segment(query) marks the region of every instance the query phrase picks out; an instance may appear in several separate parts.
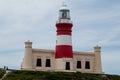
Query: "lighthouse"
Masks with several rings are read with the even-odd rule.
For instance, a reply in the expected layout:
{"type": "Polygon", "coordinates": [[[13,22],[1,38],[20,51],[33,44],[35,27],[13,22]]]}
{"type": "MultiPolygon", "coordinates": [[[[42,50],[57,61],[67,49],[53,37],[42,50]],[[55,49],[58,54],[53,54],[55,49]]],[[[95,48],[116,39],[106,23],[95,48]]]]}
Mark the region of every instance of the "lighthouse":
{"type": "Polygon", "coordinates": [[[70,17],[70,11],[67,7],[67,5],[63,4],[61,8],[59,10],[59,17],[56,23],[56,45],[55,50],[43,49],[37,49],[32,47],[32,44],[34,44],[30,41],[25,42],[25,52],[23,60],[21,65],[21,69],[24,70],[44,71],[48,71],[65,72],[77,72],[88,73],[103,74],[102,70],[101,59],[101,47],[99,46],[95,46],[93,52],[73,51],[72,46],[72,28],[73,24],[70,17]]]}
{"type": "Polygon", "coordinates": [[[57,33],[56,48],[55,52],[56,66],[56,70],[60,71],[65,70],[72,70],[73,68],[73,63],[72,58],[73,58],[72,43],[72,26],[73,26],[72,22],[70,18],[70,11],[67,7],[67,5],[63,4],[59,11],[59,18],[56,23],[56,29],[57,27],[56,33],[57,33]]]}

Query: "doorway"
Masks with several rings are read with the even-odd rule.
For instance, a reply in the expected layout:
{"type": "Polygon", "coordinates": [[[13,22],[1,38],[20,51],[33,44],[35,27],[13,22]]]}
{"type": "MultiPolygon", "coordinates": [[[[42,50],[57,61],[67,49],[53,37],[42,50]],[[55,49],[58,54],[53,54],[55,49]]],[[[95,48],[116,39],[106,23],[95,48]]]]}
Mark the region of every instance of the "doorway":
{"type": "Polygon", "coordinates": [[[66,62],[66,70],[70,70],[70,62],[66,62]]]}

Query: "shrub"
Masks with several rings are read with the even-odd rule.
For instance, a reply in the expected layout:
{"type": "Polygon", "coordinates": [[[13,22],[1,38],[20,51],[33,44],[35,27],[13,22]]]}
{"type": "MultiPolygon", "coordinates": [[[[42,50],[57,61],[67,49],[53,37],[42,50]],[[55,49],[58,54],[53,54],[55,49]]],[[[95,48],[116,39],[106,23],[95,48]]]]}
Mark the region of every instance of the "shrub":
{"type": "Polygon", "coordinates": [[[102,75],[98,74],[94,74],[82,73],[78,72],[74,73],[70,72],[50,72],[36,71],[24,71],[20,70],[22,71],[14,71],[5,78],[4,80],[109,80],[107,79],[112,80],[120,80],[120,76],[116,76],[112,75],[114,76],[110,75],[106,75],[106,78],[102,77],[102,75]]]}
{"type": "Polygon", "coordinates": [[[3,78],[1,77],[5,74],[5,70],[0,69],[0,78],[3,78]]]}

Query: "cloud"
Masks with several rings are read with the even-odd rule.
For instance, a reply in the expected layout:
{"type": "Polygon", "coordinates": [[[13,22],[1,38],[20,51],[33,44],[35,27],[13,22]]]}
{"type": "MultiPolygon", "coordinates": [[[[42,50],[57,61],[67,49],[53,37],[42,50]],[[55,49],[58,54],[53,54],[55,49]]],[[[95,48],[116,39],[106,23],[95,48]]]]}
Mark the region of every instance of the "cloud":
{"type": "MultiPolygon", "coordinates": [[[[61,5],[64,0],[13,0],[0,0],[0,65],[4,66],[6,64],[10,66],[18,69],[20,66],[22,59],[24,55],[24,42],[28,40],[32,41],[33,43],[33,48],[34,48],[55,49],[56,35],[56,29],[55,24],[59,14],[58,11],[61,5]],[[10,59],[12,60],[7,60],[10,59]]],[[[71,18],[73,22],[73,34],[72,38],[73,42],[73,46],[74,50],[81,51],[93,51],[93,46],[98,45],[102,46],[103,67],[105,71],[105,72],[116,73],[120,73],[116,71],[118,70],[112,69],[108,69],[108,64],[112,64],[111,68],[112,67],[119,65],[117,64],[120,60],[118,57],[119,56],[120,38],[119,39],[120,31],[120,13],[119,9],[120,9],[119,1],[115,0],[116,1],[109,0],[111,1],[105,0],[107,1],[101,0],[100,1],[94,0],[67,0],[65,1],[67,4],[71,11],[71,18]],[[111,63],[112,59],[110,58],[113,58],[113,62],[111,63]],[[114,58],[111,56],[115,56],[114,58]],[[115,55],[113,54],[116,53],[115,55]]]]}
{"type": "Polygon", "coordinates": [[[0,54],[0,67],[4,68],[2,67],[7,66],[10,68],[13,69],[13,68],[20,69],[20,67],[23,57],[24,54],[20,51],[15,51],[9,52],[11,51],[7,52],[4,52],[4,54],[0,54]]]}
{"type": "MultiPolygon", "coordinates": [[[[92,44],[90,43],[94,44],[105,45],[103,46],[108,45],[106,46],[115,45],[119,45],[120,42],[119,39],[114,40],[114,38],[115,38],[119,37],[120,27],[119,29],[120,23],[119,25],[120,21],[119,19],[120,17],[119,5],[114,2],[115,3],[109,3],[107,5],[107,2],[106,0],[104,4],[106,4],[107,6],[108,7],[99,6],[101,5],[100,3],[104,1],[96,1],[92,0],[91,2],[91,0],[89,1],[94,4],[90,5],[88,5],[89,7],[84,10],[84,6],[85,6],[87,5],[82,5],[83,8],[80,8],[82,7],[76,9],[76,13],[72,14],[74,23],[75,24],[73,29],[77,31],[74,32],[75,35],[74,36],[78,37],[77,39],[81,45],[86,47],[87,46],[92,44]],[[75,14],[76,15],[78,16],[75,16],[73,15],[75,14]],[[80,39],[79,37],[80,35],[80,39]]],[[[80,3],[75,3],[78,4],[80,3]]],[[[76,6],[78,6],[77,4],[76,6]]]]}
{"type": "Polygon", "coordinates": [[[120,64],[120,58],[119,60],[120,53],[119,55],[119,50],[113,51],[109,50],[111,51],[106,51],[103,53],[102,54],[102,58],[103,70],[105,73],[112,74],[119,74],[120,76],[119,70],[120,72],[119,66],[120,66],[119,62],[120,64]]]}
{"type": "MultiPolygon", "coordinates": [[[[52,20],[53,19],[47,20],[46,19],[48,15],[48,17],[48,19],[50,15],[48,14],[54,13],[52,12],[54,8],[57,8],[54,6],[57,6],[58,2],[62,2],[60,1],[56,2],[56,0],[52,0],[52,1],[48,3],[50,4],[46,3],[48,1],[41,1],[35,0],[37,1],[29,0],[23,0],[19,1],[13,0],[9,1],[5,0],[4,1],[2,0],[0,3],[1,3],[1,7],[2,7],[0,11],[1,12],[0,15],[0,21],[2,21],[0,25],[1,25],[0,36],[1,34],[1,44],[5,46],[2,46],[0,47],[3,49],[2,47],[4,47],[6,49],[5,45],[6,46],[10,46],[10,47],[7,48],[10,49],[11,45],[16,45],[16,42],[21,42],[21,40],[24,41],[30,39],[35,36],[40,37],[38,34],[38,32],[41,32],[41,34],[43,33],[45,29],[47,29],[48,26],[49,28],[50,20],[52,20]],[[44,24],[42,23],[44,23],[47,22],[48,25],[44,24]],[[31,38],[30,35],[33,35],[31,38]],[[34,31],[34,35],[33,33],[34,31]],[[9,45],[7,44],[11,44],[9,45]],[[8,6],[5,6],[6,5],[8,6]]],[[[43,37],[45,36],[40,36],[43,37]]]]}

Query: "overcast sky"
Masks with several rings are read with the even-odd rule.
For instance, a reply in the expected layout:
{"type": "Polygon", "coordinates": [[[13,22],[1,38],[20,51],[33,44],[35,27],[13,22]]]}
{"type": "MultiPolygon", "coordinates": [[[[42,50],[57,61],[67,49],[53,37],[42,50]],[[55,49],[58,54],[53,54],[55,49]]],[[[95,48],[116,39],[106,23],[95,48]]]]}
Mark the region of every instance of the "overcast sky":
{"type": "Polygon", "coordinates": [[[72,37],[73,47],[74,51],[93,51],[93,47],[97,45],[99,45],[102,47],[102,51],[101,55],[102,59],[102,66],[103,70],[105,73],[114,74],[119,74],[120,76],[120,0],[0,0],[0,67],[7,66],[10,68],[19,69],[24,55],[24,42],[28,40],[32,41],[33,43],[33,48],[51,49],[55,49],[56,35],[56,29],[55,24],[58,18],[59,13],[58,12],[63,2],[65,1],[69,8],[71,12],[70,14],[73,22],[73,28],[72,37]]]}

